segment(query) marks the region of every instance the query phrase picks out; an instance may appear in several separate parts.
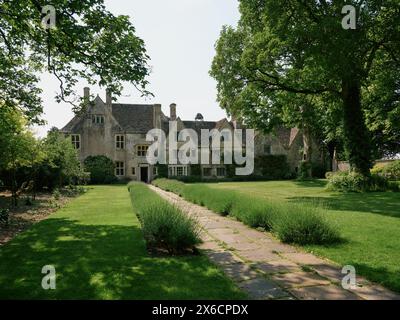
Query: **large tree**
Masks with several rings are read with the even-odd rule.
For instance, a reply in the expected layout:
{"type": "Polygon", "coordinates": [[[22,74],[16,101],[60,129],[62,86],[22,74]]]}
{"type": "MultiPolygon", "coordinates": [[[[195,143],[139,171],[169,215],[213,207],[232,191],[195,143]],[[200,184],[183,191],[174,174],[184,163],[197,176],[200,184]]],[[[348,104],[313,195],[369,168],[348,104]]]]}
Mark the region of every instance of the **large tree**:
{"type": "Polygon", "coordinates": [[[145,90],[147,82],[146,77],[149,73],[148,60],[143,41],[135,35],[135,29],[127,16],[115,16],[106,10],[102,0],[51,0],[28,0],[24,1],[0,0],[0,101],[10,106],[18,106],[30,120],[38,122],[42,109],[40,97],[41,90],[38,86],[38,73],[45,71],[51,72],[58,80],[61,87],[55,99],[69,102],[78,110],[84,99],[75,96],[73,88],[79,79],[85,79],[89,84],[97,83],[101,86],[110,88],[116,95],[120,94],[124,82],[129,82],[145,95],[149,93],[145,90]],[[55,26],[49,25],[53,20],[49,18],[51,12],[44,7],[50,3],[55,9],[55,26]]]}
{"type": "Polygon", "coordinates": [[[399,66],[400,46],[400,3],[396,0],[375,0],[353,1],[336,0],[328,1],[315,0],[311,1],[293,0],[286,1],[266,0],[240,0],[241,18],[237,27],[224,27],[216,46],[217,52],[212,65],[211,75],[217,80],[218,100],[230,113],[262,117],[271,116],[264,123],[277,122],[276,97],[281,94],[290,94],[295,104],[299,104],[299,95],[316,96],[326,102],[327,113],[337,114],[339,104],[341,119],[337,121],[343,125],[343,136],[348,158],[353,169],[368,176],[372,161],[372,145],[368,129],[365,122],[363,103],[366,91],[376,77],[383,77],[399,66]],[[342,25],[342,8],[350,3],[356,8],[357,18],[356,29],[344,29],[342,25]]]}

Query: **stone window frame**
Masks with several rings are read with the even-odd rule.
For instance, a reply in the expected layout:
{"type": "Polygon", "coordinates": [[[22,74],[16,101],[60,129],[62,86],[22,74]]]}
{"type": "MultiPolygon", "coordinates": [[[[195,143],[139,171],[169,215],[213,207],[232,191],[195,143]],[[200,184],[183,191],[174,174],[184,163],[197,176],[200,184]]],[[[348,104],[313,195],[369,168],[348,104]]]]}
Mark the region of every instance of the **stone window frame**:
{"type": "Polygon", "coordinates": [[[73,144],[74,149],[79,150],[80,150],[81,146],[81,135],[79,134],[72,134],[70,135],[72,146],[73,144]]]}
{"type": "Polygon", "coordinates": [[[124,161],[115,161],[115,175],[118,177],[125,176],[125,165],[124,161]]]}
{"type": "Polygon", "coordinates": [[[125,148],[125,136],[122,134],[116,134],[115,137],[115,146],[117,150],[124,150],[125,148]]]}
{"type": "Polygon", "coordinates": [[[96,114],[92,115],[92,122],[93,124],[102,125],[105,123],[105,119],[104,115],[103,115],[96,114]]]}
{"type": "Polygon", "coordinates": [[[131,174],[134,176],[136,176],[136,167],[132,167],[131,170],[131,174]]]}
{"type": "Polygon", "coordinates": [[[264,144],[263,150],[264,152],[264,154],[269,155],[273,154],[272,153],[272,148],[271,144],[264,144]]]}
{"type": "Polygon", "coordinates": [[[172,177],[179,176],[188,176],[188,166],[184,165],[175,165],[173,166],[169,166],[169,176],[174,176],[172,177]]]}
{"type": "Polygon", "coordinates": [[[217,176],[220,177],[225,177],[226,175],[226,168],[224,167],[217,167],[216,172],[217,170],[217,176]],[[223,173],[224,174],[220,174],[222,169],[223,173]]]}
{"type": "Polygon", "coordinates": [[[145,157],[147,153],[149,146],[147,145],[137,145],[136,148],[136,153],[138,157],[145,157]]]}
{"type": "Polygon", "coordinates": [[[204,177],[211,177],[212,175],[212,168],[210,167],[205,167],[202,169],[202,173],[204,177]],[[206,170],[209,171],[209,174],[206,174],[206,170]]]}

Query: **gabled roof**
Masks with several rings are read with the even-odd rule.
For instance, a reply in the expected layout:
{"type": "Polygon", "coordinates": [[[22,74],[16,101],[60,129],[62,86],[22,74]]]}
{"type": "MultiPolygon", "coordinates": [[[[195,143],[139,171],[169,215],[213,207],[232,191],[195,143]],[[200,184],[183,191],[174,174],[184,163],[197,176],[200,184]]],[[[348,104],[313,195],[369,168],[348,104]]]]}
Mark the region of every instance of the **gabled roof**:
{"type": "MultiPolygon", "coordinates": [[[[122,130],[123,131],[131,133],[146,133],[154,127],[153,124],[154,112],[153,105],[127,104],[112,104],[112,115],[118,123],[122,130]]],[[[77,115],[60,131],[68,133],[73,132],[79,132],[83,127],[84,120],[86,115],[77,115]]]]}
{"type": "Polygon", "coordinates": [[[153,123],[154,113],[153,105],[126,104],[112,104],[112,114],[119,124],[121,126],[122,130],[131,133],[146,133],[154,127],[153,123]]]}
{"type": "Polygon", "coordinates": [[[78,132],[83,128],[84,116],[81,116],[75,115],[72,120],[67,123],[60,131],[65,133],[78,132]]]}
{"type": "Polygon", "coordinates": [[[300,131],[298,128],[292,128],[290,129],[282,127],[278,127],[274,132],[281,144],[286,148],[290,148],[292,144],[295,140],[297,136],[300,131]]]}

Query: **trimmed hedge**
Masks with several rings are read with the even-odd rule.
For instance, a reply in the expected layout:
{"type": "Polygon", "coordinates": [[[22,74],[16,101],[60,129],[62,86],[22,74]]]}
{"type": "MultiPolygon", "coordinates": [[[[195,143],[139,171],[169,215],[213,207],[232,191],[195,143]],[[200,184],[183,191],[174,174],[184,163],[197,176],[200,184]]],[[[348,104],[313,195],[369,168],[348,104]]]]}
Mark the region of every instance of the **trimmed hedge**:
{"type": "Polygon", "coordinates": [[[211,188],[205,185],[186,185],[180,181],[178,189],[177,187],[177,182],[173,180],[163,179],[152,182],[157,186],[165,190],[170,190],[177,189],[184,198],[189,201],[206,207],[222,215],[229,215],[234,217],[253,228],[263,228],[264,230],[273,232],[281,240],[286,243],[294,243],[302,245],[311,244],[330,244],[340,241],[340,236],[336,227],[332,225],[324,218],[322,209],[317,208],[301,204],[281,203],[270,201],[241,194],[237,192],[229,190],[211,188]]]}
{"type": "Polygon", "coordinates": [[[128,189],[130,193],[133,207],[141,223],[144,237],[150,249],[160,249],[167,250],[169,254],[179,253],[183,253],[190,249],[193,250],[195,246],[201,242],[199,234],[200,229],[197,222],[193,218],[186,215],[178,208],[170,204],[148,188],[145,184],[137,182],[133,182],[128,185],[128,189]]]}
{"type": "Polygon", "coordinates": [[[96,156],[88,156],[84,161],[85,172],[86,171],[90,173],[90,184],[109,184],[113,183],[117,181],[117,179],[114,173],[115,166],[113,161],[108,157],[101,155],[96,156]]]}

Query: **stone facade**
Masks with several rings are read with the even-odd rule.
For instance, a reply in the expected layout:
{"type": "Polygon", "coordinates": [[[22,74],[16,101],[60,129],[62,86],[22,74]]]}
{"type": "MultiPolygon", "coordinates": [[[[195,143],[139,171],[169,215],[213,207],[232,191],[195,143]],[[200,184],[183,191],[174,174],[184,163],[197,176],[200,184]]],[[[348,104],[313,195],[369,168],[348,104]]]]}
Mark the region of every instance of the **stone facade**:
{"type": "MultiPolygon", "coordinates": [[[[193,129],[200,134],[201,129],[226,129],[233,130],[239,127],[236,121],[229,121],[225,119],[218,121],[204,121],[202,114],[197,114],[196,120],[192,121],[181,120],[177,115],[177,107],[174,103],[170,105],[170,115],[166,116],[161,110],[161,104],[142,105],[113,103],[111,96],[107,93],[105,102],[98,96],[89,105],[85,113],[74,117],[61,131],[66,135],[71,136],[72,142],[78,150],[80,161],[83,162],[88,156],[105,155],[114,161],[116,165],[116,177],[149,182],[157,176],[157,169],[146,161],[146,149],[151,143],[146,140],[146,133],[153,128],[162,129],[168,135],[169,121],[176,120],[178,125],[178,131],[187,128],[193,129]]],[[[291,129],[279,128],[275,133],[266,135],[256,131],[255,144],[255,156],[268,155],[286,155],[291,170],[296,172],[299,162],[305,157],[302,153],[303,139],[301,131],[295,128],[291,129]]],[[[223,177],[226,173],[225,167],[221,165],[202,165],[201,169],[202,175],[208,177],[223,177]]],[[[168,171],[170,176],[180,176],[191,175],[190,166],[181,165],[169,165],[168,171]]],[[[314,160],[320,159],[319,147],[315,144],[313,148],[314,160]]],[[[89,89],[85,88],[84,93],[88,100],[90,95],[89,89]]],[[[257,167],[254,171],[257,175],[257,167]]]]}

